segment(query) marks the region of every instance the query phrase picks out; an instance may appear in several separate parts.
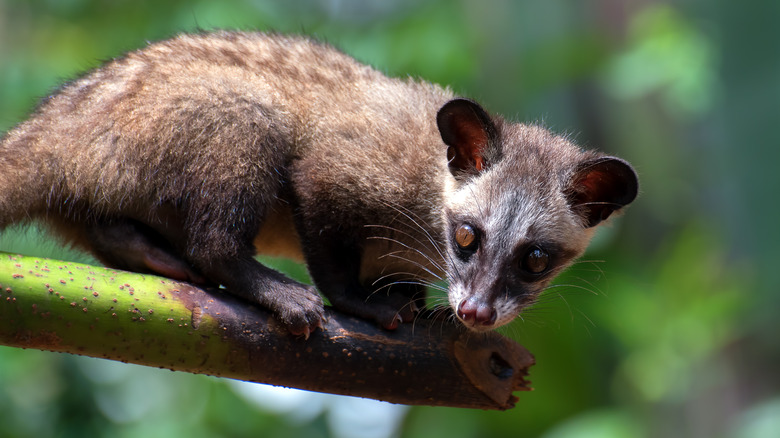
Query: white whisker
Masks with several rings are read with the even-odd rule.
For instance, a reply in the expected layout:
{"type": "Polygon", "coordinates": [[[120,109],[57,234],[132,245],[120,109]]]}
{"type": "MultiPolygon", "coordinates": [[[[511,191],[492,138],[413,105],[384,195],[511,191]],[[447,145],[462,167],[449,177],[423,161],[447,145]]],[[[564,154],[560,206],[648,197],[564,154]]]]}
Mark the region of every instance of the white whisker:
{"type": "Polygon", "coordinates": [[[439,275],[431,271],[427,267],[420,263],[405,257],[401,256],[396,253],[389,253],[381,257],[387,257],[396,258],[405,261],[414,265],[418,267],[428,273],[432,277],[438,280],[443,280],[439,275]]]}
{"type": "MultiPolygon", "coordinates": [[[[399,240],[390,237],[382,236],[371,236],[366,239],[373,240],[383,240],[395,243],[406,248],[411,251],[415,252],[420,255],[427,260],[437,269],[441,271],[444,271],[443,267],[435,260],[420,250],[409,245],[399,240]]],[[[382,256],[389,256],[394,253],[389,253],[382,256]]],[[[407,261],[412,261],[408,259],[404,259],[407,261]]],[[[436,277],[439,278],[438,274],[436,277]]]]}
{"type": "MultiPolygon", "coordinates": [[[[433,248],[437,253],[441,259],[448,263],[448,265],[452,267],[452,271],[449,273],[455,276],[458,280],[462,280],[461,275],[457,268],[457,264],[452,260],[452,256],[450,252],[442,249],[442,242],[432,236],[428,230],[432,228],[425,220],[414,212],[406,208],[399,206],[386,203],[385,205],[394,210],[405,217],[420,230],[422,231],[433,248]],[[425,225],[420,225],[420,222],[425,225]]],[[[444,269],[439,269],[443,272],[448,272],[444,269]]]]}
{"type": "Polygon", "coordinates": [[[406,278],[420,282],[418,283],[425,286],[433,286],[434,283],[428,281],[422,278],[418,275],[414,273],[410,272],[399,271],[397,272],[392,272],[384,275],[378,278],[372,282],[372,286],[377,284],[381,282],[386,279],[394,276],[405,275],[410,276],[406,278]]]}
{"type": "Polygon", "coordinates": [[[565,287],[569,287],[574,289],[583,290],[588,292],[594,295],[599,295],[598,293],[584,286],[582,286],[566,283],[568,284],[556,284],[547,286],[544,290],[545,292],[552,289],[565,287]]]}
{"type": "Polygon", "coordinates": [[[385,203],[388,207],[393,208],[397,212],[405,217],[415,225],[418,229],[422,231],[435,250],[438,254],[440,258],[444,259],[445,257],[440,248],[440,243],[432,236],[428,230],[432,228],[425,220],[411,210],[405,208],[402,210],[400,206],[396,206],[385,203]],[[421,226],[419,222],[423,222],[421,226]],[[411,216],[414,215],[414,218],[411,216]]]}

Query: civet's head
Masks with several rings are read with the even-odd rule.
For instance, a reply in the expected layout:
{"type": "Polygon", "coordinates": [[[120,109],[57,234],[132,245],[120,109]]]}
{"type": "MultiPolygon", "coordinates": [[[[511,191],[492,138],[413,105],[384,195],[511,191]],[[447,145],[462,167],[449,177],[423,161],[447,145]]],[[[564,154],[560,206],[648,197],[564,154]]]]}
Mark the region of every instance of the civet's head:
{"type": "Polygon", "coordinates": [[[444,211],[445,219],[450,305],[464,325],[476,331],[491,330],[512,321],[526,307],[532,304],[553,278],[584,252],[596,226],[635,199],[638,189],[637,176],[630,164],[621,159],[579,149],[566,139],[537,126],[509,123],[489,115],[475,102],[465,99],[456,99],[445,104],[438,113],[437,122],[443,141],[447,144],[450,169],[457,183],[447,197],[444,211]]]}

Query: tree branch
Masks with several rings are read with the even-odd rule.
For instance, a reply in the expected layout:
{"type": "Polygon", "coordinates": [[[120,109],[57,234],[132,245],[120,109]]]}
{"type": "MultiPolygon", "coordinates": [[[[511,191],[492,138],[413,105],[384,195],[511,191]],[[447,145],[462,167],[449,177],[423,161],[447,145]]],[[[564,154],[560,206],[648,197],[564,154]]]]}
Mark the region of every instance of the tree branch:
{"type": "Polygon", "coordinates": [[[328,322],[308,339],[293,336],[266,311],[217,290],[206,290],[160,277],[124,272],[74,263],[0,253],[0,344],[4,345],[78,354],[176,370],[331,393],[371,398],[395,403],[494,409],[512,408],[517,399],[511,392],[530,389],[524,377],[535,359],[527,350],[515,342],[496,333],[475,334],[443,321],[419,320],[391,332],[377,328],[375,324],[328,310],[328,322]]]}

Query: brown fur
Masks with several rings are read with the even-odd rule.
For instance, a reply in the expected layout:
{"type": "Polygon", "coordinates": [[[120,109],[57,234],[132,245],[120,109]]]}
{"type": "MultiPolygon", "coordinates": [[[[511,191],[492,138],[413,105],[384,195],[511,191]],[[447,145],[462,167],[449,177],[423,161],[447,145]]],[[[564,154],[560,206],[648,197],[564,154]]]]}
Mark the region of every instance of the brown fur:
{"type": "MultiPolygon", "coordinates": [[[[630,192],[614,207],[597,215],[581,205],[594,205],[588,191],[571,184],[582,179],[580,164],[601,156],[584,152],[540,128],[511,124],[483,113],[476,104],[452,105],[454,117],[437,119],[437,112],[455,97],[447,90],[422,81],[391,79],[328,46],[303,38],[255,33],[219,32],[180,36],[125,55],[68,84],[42,103],[31,117],[6,134],[0,145],[0,228],[32,218],[46,221],[63,237],[117,267],[218,284],[271,308],[295,333],[307,333],[321,322],[322,303],[313,288],[298,284],[252,260],[255,251],[305,259],[317,286],[336,306],[393,328],[399,319],[408,320],[421,291],[419,285],[404,286],[397,277],[373,283],[387,274],[428,278],[446,274],[453,279],[449,235],[451,215],[485,215],[478,209],[514,211],[539,217],[539,222],[502,230],[511,234],[541,227],[551,240],[566,242],[566,256],[557,266],[562,267],[585,249],[591,226],[634,199],[630,192]],[[453,143],[466,135],[475,146],[462,149],[453,143]],[[371,293],[387,282],[396,293],[371,293]],[[502,205],[505,199],[526,204],[510,208],[502,205]],[[481,120],[469,119],[469,111],[484,115],[481,120]],[[458,152],[448,167],[448,150],[458,152]]],[[[463,291],[452,304],[460,316],[459,306],[471,293],[463,291]]],[[[501,323],[517,314],[520,307],[512,305],[501,323]]],[[[532,301],[536,288],[523,299],[532,301]]]]}

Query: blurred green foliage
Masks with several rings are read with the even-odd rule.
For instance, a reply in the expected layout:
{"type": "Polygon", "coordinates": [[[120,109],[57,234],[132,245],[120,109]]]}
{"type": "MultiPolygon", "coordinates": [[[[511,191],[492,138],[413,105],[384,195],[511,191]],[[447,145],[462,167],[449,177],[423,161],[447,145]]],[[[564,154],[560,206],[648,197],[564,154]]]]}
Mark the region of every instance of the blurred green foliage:
{"type": "MultiPolygon", "coordinates": [[[[573,136],[580,143],[628,158],[639,170],[643,193],[627,213],[601,232],[584,259],[569,270],[532,310],[503,331],[528,347],[538,358],[531,375],[536,391],[521,394],[517,408],[504,413],[421,407],[391,411],[341,398],[314,395],[284,410],[278,394],[265,408],[227,381],[85,358],[0,347],[0,437],[139,436],[397,436],[435,438],[527,436],[562,437],[780,437],[780,388],[776,312],[780,304],[780,280],[771,273],[779,257],[775,165],[780,158],[777,123],[780,92],[777,24],[780,3],[621,1],[478,1],[238,0],[234,1],[58,0],[0,0],[0,132],[19,122],[58,84],[112,57],[182,31],[218,28],[258,29],[312,34],[391,74],[419,76],[448,86],[511,118],[540,123],[573,136]],[[389,417],[384,429],[361,426],[360,417],[389,417]]],[[[49,236],[34,229],[6,232],[0,240],[1,249],[89,262],[89,257],[64,249],[49,236]]]]}

